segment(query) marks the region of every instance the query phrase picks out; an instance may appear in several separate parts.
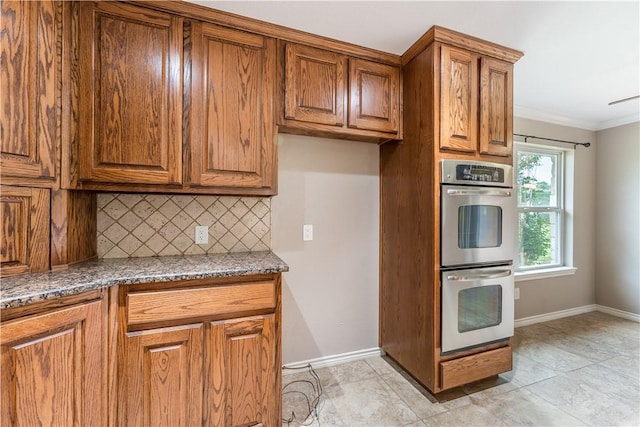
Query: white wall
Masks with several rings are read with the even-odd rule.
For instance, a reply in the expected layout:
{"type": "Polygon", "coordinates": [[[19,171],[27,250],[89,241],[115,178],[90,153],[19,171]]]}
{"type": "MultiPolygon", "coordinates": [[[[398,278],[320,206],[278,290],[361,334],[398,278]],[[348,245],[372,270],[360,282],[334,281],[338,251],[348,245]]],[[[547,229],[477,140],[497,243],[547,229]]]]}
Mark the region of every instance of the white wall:
{"type": "Polygon", "coordinates": [[[640,123],[635,123],[598,132],[597,162],[596,260],[596,300],[597,304],[640,315],[640,123]]]}
{"type": "Polygon", "coordinates": [[[279,135],[279,194],[272,199],[272,250],[288,263],[291,270],[283,275],[283,364],[378,347],[379,239],[379,147],[373,144],[287,135],[279,135]],[[302,224],[314,224],[314,240],[309,242],[302,241],[302,224]]]}
{"type": "MultiPolygon", "coordinates": [[[[524,134],[580,142],[592,142],[589,148],[579,147],[569,153],[573,158],[573,170],[566,171],[573,176],[574,190],[569,199],[573,206],[567,213],[569,221],[573,223],[573,231],[569,236],[573,241],[572,261],[577,270],[574,275],[538,280],[520,281],[515,284],[520,290],[520,299],[515,302],[515,318],[518,319],[595,304],[595,278],[596,182],[596,132],[521,118],[514,118],[514,133],[524,134]]],[[[568,146],[556,144],[565,149],[568,146]]]]}

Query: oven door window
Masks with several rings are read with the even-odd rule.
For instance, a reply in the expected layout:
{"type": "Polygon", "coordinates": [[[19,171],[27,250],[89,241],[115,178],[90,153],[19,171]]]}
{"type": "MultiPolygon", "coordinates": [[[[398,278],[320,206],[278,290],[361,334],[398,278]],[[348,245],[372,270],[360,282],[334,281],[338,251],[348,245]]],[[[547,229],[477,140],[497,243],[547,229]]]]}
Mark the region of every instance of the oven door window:
{"type": "Polygon", "coordinates": [[[464,205],[458,207],[458,247],[461,249],[470,249],[498,247],[502,245],[502,209],[500,206],[488,205],[464,205]]]}
{"type": "Polygon", "coordinates": [[[502,285],[490,285],[463,289],[458,292],[458,332],[461,333],[487,328],[499,325],[502,321],[502,285]]]}

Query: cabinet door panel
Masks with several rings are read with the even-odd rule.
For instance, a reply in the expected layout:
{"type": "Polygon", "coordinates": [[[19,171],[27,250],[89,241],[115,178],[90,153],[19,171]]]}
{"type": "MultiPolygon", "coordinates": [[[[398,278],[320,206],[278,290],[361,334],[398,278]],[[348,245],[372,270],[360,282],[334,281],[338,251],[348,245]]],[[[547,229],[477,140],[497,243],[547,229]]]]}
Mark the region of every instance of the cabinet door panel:
{"type": "Polygon", "coordinates": [[[184,426],[201,424],[202,398],[202,324],[167,328],[128,333],[126,337],[126,355],[120,382],[120,395],[124,401],[123,413],[125,420],[121,420],[123,425],[150,426],[184,426]]]}
{"type": "Polygon", "coordinates": [[[208,387],[205,387],[205,414],[206,424],[210,426],[241,426],[261,423],[268,426],[280,424],[278,408],[281,402],[275,400],[279,394],[276,389],[277,385],[276,377],[280,368],[276,363],[276,350],[275,315],[264,316],[211,323],[208,337],[205,364],[208,368],[207,381],[208,387]]]}
{"type": "Polygon", "coordinates": [[[0,146],[0,168],[3,176],[11,176],[35,178],[41,177],[53,178],[55,174],[54,156],[57,134],[58,111],[56,97],[60,60],[56,47],[59,36],[60,11],[58,2],[50,1],[1,1],[2,24],[0,47],[0,85],[2,93],[0,124],[2,136],[0,146]]]}
{"type": "Polygon", "coordinates": [[[503,156],[508,156],[512,155],[513,121],[512,111],[513,103],[512,87],[513,83],[513,65],[509,63],[490,58],[483,57],[481,61],[480,112],[480,153],[485,154],[503,156]]]}
{"type": "Polygon", "coordinates": [[[394,133],[398,133],[399,119],[399,89],[400,81],[399,68],[360,59],[351,59],[349,81],[350,92],[348,121],[349,127],[394,133]]]}
{"type": "Polygon", "coordinates": [[[256,35],[203,23],[194,23],[192,33],[193,42],[192,53],[192,105],[190,113],[191,184],[203,186],[216,186],[246,188],[271,187],[275,181],[275,152],[276,132],[273,114],[273,106],[275,90],[275,40],[256,35]]]}
{"type": "Polygon", "coordinates": [[[4,323],[1,328],[2,356],[2,425],[104,425],[106,421],[106,402],[103,351],[104,346],[102,301],[85,304],[4,323]]]}
{"type": "Polygon", "coordinates": [[[347,57],[340,54],[295,44],[287,44],[285,56],[285,118],[306,122],[338,126],[343,126],[345,120],[344,115],[345,110],[347,67],[347,57]]]}
{"type": "Polygon", "coordinates": [[[102,3],[80,3],[80,120],[79,124],[80,138],[80,179],[93,181],[150,184],[178,184],[182,182],[182,90],[181,86],[182,54],[182,18],[129,5],[102,3]]]}
{"type": "Polygon", "coordinates": [[[442,46],[441,55],[441,65],[442,73],[440,77],[441,82],[440,117],[440,148],[452,149],[457,151],[472,152],[477,151],[478,129],[478,56],[463,50],[442,46]]]}
{"type": "Polygon", "coordinates": [[[49,235],[50,201],[49,190],[23,187],[0,186],[0,221],[2,225],[0,237],[1,249],[1,259],[0,276],[5,276],[42,271],[49,269],[49,235]]]}

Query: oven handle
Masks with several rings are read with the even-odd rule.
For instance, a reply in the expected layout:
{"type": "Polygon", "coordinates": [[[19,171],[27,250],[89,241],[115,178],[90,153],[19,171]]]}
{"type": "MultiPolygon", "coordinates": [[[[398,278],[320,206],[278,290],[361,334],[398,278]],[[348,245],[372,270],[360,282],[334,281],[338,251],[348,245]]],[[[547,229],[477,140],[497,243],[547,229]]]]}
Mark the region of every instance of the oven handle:
{"type": "Polygon", "coordinates": [[[448,189],[446,194],[453,196],[471,196],[476,195],[487,196],[510,197],[513,193],[509,190],[485,189],[448,189]]]}
{"type": "Polygon", "coordinates": [[[464,281],[485,280],[506,277],[512,274],[511,270],[500,270],[495,272],[489,273],[483,273],[464,275],[450,274],[446,275],[448,280],[457,281],[464,281]]]}

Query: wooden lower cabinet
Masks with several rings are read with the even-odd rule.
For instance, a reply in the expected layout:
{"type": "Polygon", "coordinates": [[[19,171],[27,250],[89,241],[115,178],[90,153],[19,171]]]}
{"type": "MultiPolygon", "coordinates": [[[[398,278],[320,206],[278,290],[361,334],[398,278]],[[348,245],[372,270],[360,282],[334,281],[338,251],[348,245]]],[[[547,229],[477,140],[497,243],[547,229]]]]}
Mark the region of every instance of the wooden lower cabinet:
{"type": "Polygon", "coordinates": [[[139,426],[202,426],[225,427],[263,425],[268,427],[281,425],[280,322],[280,274],[273,276],[256,276],[249,278],[206,279],[165,284],[145,284],[122,287],[117,291],[119,328],[115,352],[118,361],[116,368],[118,425],[139,426]]]}
{"type": "Polygon", "coordinates": [[[206,424],[212,426],[240,426],[262,424],[269,426],[279,424],[279,393],[272,392],[281,388],[274,371],[279,369],[276,359],[275,315],[266,315],[211,323],[207,336],[206,356],[207,376],[207,385],[205,389],[205,416],[206,424]]]}
{"type": "Polygon", "coordinates": [[[202,349],[203,325],[197,324],[168,328],[157,329],[128,333],[124,345],[126,349],[125,363],[121,368],[121,379],[119,385],[120,402],[123,406],[123,414],[122,425],[153,426],[193,426],[201,424],[202,414],[202,385],[203,357],[202,349]]]}
{"type": "Polygon", "coordinates": [[[36,314],[30,314],[5,321],[9,309],[2,312],[3,320],[0,331],[2,373],[1,380],[1,405],[0,426],[24,426],[47,425],[70,426],[74,425],[91,426],[106,425],[106,372],[104,360],[106,339],[104,332],[104,307],[101,299],[65,307],[46,309],[36,314]]]}

